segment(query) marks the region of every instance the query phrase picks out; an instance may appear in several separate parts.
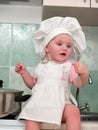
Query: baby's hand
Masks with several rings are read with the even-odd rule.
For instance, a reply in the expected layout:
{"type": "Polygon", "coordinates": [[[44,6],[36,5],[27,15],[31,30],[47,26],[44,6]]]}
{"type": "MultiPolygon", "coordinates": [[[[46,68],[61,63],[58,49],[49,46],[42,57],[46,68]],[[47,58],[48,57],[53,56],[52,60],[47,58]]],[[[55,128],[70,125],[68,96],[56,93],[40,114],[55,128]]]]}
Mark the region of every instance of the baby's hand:
{"type": "Polygon", "coordinates": [[[78,75],[81,75],[86,73],[87,72],[88,74],[88,70],[86,66],[86,65],[80,62],[76,62],[74,63],[73,63],[76,73],[78,73],[78,75]]]}
{"type": "Polygon", "coordinates": [[[23,74],[26,70],[25,64],[24,66],[22,63],[17,63],[15,68],[15,72],[20,73],[18,74],[23,74]]]}

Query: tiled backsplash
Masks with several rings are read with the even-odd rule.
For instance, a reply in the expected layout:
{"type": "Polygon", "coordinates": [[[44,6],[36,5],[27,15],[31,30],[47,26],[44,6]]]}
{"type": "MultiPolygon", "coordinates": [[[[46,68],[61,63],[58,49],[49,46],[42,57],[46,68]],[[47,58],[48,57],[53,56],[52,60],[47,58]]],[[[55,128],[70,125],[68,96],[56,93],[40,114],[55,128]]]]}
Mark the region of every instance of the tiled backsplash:
{"type": "MultiPolygon", "coordinates": [[[[26,93],[31,93],[31,91],[26,87],[21,78],[17,73],[15,73],[14,69],[17,62],[21,62],[27,66],[31,73],[33,72],[32,67],[35,67],[39,61],[39,59],[37,55],[35,53],[33,43],[33,32],[37,29],[39,25],[37,24],[16,24],[4,23],[0,23],[0,79],[4,81],[4,84],[3,84],[5,88],[10,88],[14,89],[23,90],[25,94],[26,93]]],[[[98,89],[97,84],[98,86],[98,59],[98,42],[97,44],[98,38],[98,27],[83,26],[83,31],[85,32],[87,41],[87,48],[83,55],[81,59],[81,61],[85,63],[88,67],[93,80],[93,84],[91,85],[87,84],[84,88],[80,90],[80,95],[79,102],[80,100],[80,105],[85,105],[83,104],[87,102],[89,104],[91,111],[93,111],[98,112],[98,101],[97,97],[98,89]]],[[[77,89],[72,89],[74,94],[75,94],[76,90],[77,89]]]]}
{"type": "Polygon", "coordinates": [[[0,26],[0,80],[1,78],[4,82],[4,87],[9,87],[15,89],[23,90],[27,92],[27,90],[30,91],[25,86],[19,75],[18,75],[14,72],[14,68],[17,62],[21,62],[27,66],[29,70],[32,66],[35,67],[39,60],[37,56],[38,55],[35,55],[34,47],[33,45],[33,41],[32,36],[33,38],[33,33],[38,27],[38,25],[36,24],[11,24],[1,23],[0,26]]]}

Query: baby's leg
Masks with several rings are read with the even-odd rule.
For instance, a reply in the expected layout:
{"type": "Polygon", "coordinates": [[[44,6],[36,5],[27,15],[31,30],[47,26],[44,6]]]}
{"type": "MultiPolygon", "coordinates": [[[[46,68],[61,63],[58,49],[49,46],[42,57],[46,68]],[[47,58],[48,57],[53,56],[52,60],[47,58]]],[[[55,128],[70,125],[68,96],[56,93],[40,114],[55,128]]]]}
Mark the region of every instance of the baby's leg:
{"type": "Polygon", "coordinates": [[[70,104],[66,104],[64,109],[63,116],[63,121],[66,121],[66,130],[80,130],[81,129],[80,122],[80,113],[79,108],[78,108],[74,105],[70,104]]]}
{"type": "Polygon", "coordinates": [[[25,128],[26,126],[25,130],[40,130],[40,123],[35,121],[27,120],[25,120],[25,126],[26,124],[25,128]]]}

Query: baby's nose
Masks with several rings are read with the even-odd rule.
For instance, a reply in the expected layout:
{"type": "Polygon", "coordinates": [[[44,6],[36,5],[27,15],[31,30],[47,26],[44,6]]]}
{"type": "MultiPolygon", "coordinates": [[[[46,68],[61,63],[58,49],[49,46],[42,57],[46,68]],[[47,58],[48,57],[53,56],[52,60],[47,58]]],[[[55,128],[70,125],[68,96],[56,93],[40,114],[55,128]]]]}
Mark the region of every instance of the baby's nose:
{"type": "Polygon", "coordinates": [[[65,44],[62,48],[64,49],[62,50],[66,50],[67,48],[67,46],[65,44]]]}

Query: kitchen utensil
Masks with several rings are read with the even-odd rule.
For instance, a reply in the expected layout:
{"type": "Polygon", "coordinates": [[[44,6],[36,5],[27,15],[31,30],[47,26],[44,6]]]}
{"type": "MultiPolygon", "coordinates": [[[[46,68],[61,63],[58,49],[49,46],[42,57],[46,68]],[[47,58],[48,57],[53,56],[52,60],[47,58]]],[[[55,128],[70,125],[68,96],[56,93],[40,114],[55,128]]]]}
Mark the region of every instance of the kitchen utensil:
{"type": "Polygon", "coordinates": [[[5,117],[11,114],[12,115],[16,116],[20,113],[21,109],[21,102],[26,102],[24,101],[28,100],[28,97],[29,99],[31,95],[27,94],[28,95],[22,95],[24,91],[16,90],[12,89],[0,88],[0,118],[5,117]]]}

